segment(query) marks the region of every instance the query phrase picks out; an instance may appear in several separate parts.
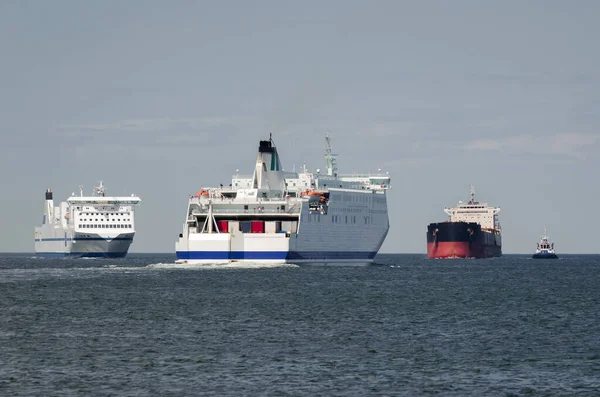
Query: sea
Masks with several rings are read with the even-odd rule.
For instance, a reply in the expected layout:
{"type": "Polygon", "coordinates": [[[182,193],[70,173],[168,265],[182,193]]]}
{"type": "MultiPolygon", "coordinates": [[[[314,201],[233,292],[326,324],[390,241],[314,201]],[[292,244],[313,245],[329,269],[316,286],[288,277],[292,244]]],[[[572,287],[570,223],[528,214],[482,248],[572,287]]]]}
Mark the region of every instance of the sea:
{"type": "Polygon", "coordinates": [[[177,265],[173,254],[130,254],[124,259],[41,259],[29,254],[0,254],[0,396],[599,396],[600,392],[600,255],[563,255],[557,260],[532,260],[530,255],[509,255],[487,260],[428,260],[424,254],[380,254],[372,266],[281,265],[177,265]]]}

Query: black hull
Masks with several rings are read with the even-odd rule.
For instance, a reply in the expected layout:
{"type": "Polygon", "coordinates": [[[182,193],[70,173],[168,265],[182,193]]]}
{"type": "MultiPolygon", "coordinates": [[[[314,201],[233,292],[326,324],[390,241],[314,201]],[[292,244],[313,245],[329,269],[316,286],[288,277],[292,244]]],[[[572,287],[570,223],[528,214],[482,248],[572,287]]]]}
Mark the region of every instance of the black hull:
{"type": "Polygon", "coordinates": [[[458,222],[441,222],[429,224],[427,231],[427,252],[429,258],[449,258],[453,257],[474,258],[480,258],[497,257],[501,256],[501,240],[500,233],[496,231],[483,230],[480,224],[476,223],[458,222]]]}
{"type": "Polygon", "coordinates": [[[549,254],[547,253],[543,254],[541,253],[537,254],[537,253],[532,256],[532,259],[558,259],[558,256],[555,254],[549,254]]]}

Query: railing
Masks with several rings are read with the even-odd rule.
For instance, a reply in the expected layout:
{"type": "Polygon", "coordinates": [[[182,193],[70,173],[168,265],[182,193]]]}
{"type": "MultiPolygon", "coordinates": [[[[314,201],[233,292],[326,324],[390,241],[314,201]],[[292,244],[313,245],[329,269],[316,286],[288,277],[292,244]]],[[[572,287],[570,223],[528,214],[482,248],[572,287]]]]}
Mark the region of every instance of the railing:
{"type": "MultiPolygon", "coordinates": [[[[212,206],[212,211],[214,215],[223,214],[275,214],[273,215],[281,214],[285,214],[294,215],[300,213],[300,205],[293,205],[283,210],[280,208],[274,208],[256,207],[247,209],[239,208],[216,207],[212,206]]],[[[191,215],[203,215],[208,213],[208,208],[206,209],[196,209],[192,211],[191,215]]]]}

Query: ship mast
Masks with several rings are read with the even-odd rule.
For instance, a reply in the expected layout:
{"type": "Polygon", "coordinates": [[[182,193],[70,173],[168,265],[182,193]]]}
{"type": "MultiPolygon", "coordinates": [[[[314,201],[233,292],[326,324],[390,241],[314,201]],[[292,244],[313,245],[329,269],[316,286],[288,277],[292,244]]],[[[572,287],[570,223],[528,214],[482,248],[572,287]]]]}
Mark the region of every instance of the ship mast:
{"type": "Polygon", "coordinates": [[[336,155],[332,153],[331,138],[328,132],[325,137],[325,155],[327,171],[327,175],[332,176],[337,176],[337,166],[336,155]]]}
{"type": "Polygon", "coordinates": [[[469,204],[474,204],[475,202],[475,198],[474,200],[475,194],[475,192],[474,185],[470,185],[470,199],[469,204]]]}
{"type": "Polygon", "coordinates": [[[104,197],[105,195],[105,189],[103,183],[103,181],[99,181],[99,186],[94,187],[94,190],[97,196],[104,197]]]}

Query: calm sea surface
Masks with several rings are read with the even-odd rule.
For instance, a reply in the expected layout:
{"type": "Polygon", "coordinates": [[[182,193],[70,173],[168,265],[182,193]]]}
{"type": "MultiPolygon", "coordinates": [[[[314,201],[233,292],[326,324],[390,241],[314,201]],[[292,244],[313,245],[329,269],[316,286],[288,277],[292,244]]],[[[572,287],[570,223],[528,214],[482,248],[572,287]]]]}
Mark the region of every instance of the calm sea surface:
{"type": "Polygon", "coordinates": [[[488,260],[428,260],[422,255],[379,255],[375,266],[359,267],[288,266],[251,268],[227,266],[175,267],[173,255],[131,254],[124,260],[36,259],[30,255],[0,254],[0,395],[5,396],[402,396],[440,395],[445,396],[599,396],[600,388],[600,255],[566,255],[558,260],[533,260],[517,255],[488,260]]]}

